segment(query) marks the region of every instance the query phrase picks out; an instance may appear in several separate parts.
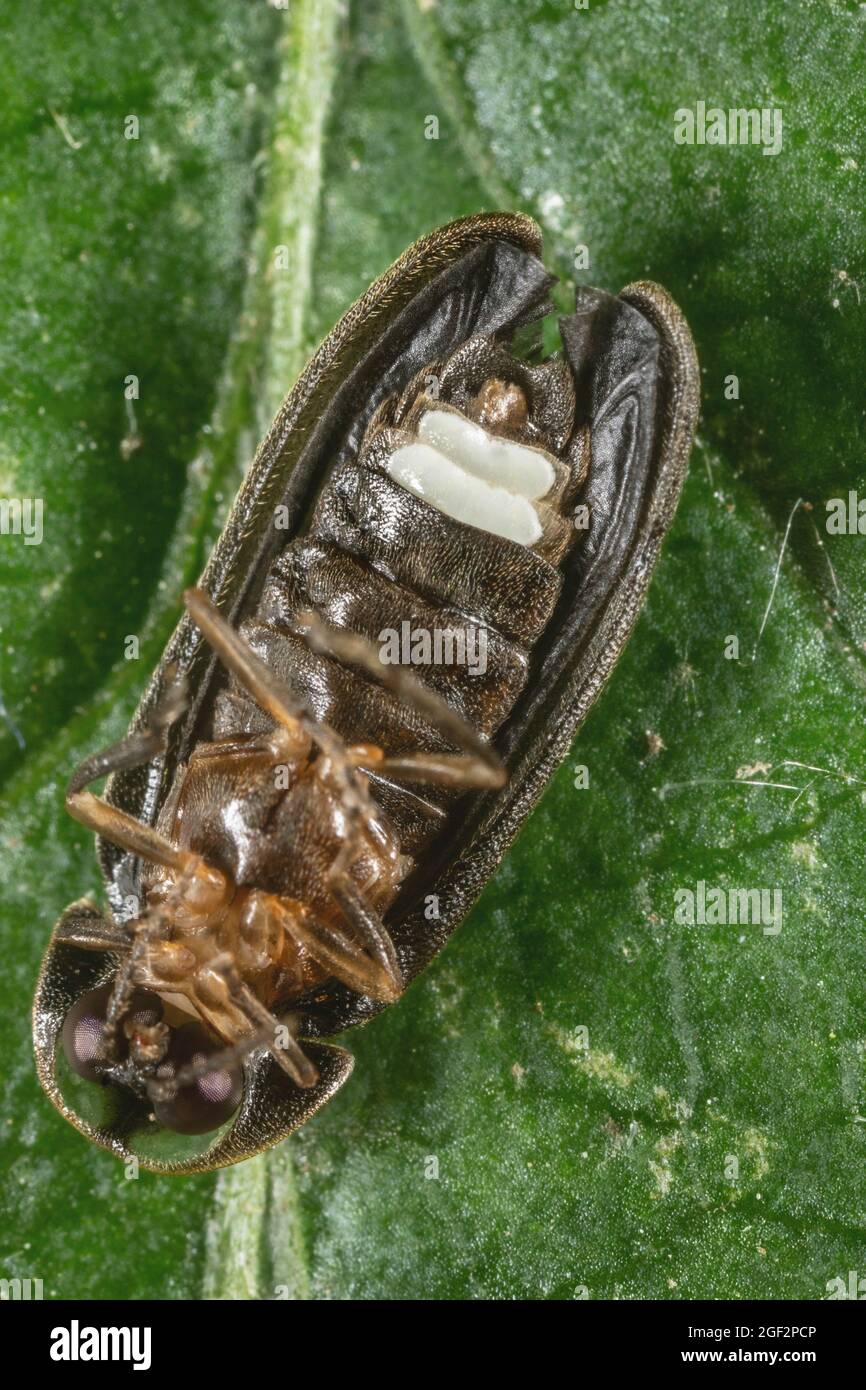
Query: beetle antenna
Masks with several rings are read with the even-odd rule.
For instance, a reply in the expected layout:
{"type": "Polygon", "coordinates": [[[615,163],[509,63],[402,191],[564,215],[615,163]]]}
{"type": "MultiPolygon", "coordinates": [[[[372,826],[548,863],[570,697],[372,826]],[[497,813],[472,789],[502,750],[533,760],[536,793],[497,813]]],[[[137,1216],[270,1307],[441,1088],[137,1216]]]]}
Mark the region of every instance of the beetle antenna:
{"type": "Polygon", "coordinates": [[[188,702],[186,678],[170,667],[168,682],[145,727],[84,760],[73,773],[68,785],[67,796],[76,794],[91,783],[108,774],[137,767],[165,752],[168,730],[184,711],[188,702]]]}

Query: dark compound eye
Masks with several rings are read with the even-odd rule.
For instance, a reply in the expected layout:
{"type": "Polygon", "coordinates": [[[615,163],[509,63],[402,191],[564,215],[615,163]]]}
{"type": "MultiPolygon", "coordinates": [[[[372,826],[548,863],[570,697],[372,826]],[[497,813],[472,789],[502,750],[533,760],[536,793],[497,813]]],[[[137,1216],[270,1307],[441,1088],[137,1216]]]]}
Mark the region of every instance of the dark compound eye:
{"type": "MultiPolygon", "coordinates": [[[[64,1021],[61,1036],[63,1048],[69,1065],[77,1074],[90,1081],[103,1080],[104,1062],[100,1052],[106,1015],[113,987],[110,982],[81,996],[68,1012],[64,1021]]],[[[123,1016],[124,1020],[130,1019],[142,1025],[152,1025],[160,1020],[162,1013],[162,1004],[158,996],[138,989],[132,995],[123,1016]]],[[[128,1041],[121,1028],[117,1040],[117,1060],[123,1060],[128,1052],[128,1041]]]]}
{"type": "MultiPolygon", "coordinates": [[[[243,1073],[239,1064],[220,1067],[206,1073],[180,1088],[170,1099],[155,1101],[154,1108],[157,1118],[165,1127],[182,1134],[204,1134],[220,1126],[237,1110],[243,1092],[243,1073]]],[[[166,1065],[159,1070],[160,1080],[175,1074],[183,1067],[200,1065],[225,1047],[199,1023],[190,1023],[172,1032],[166,1065]]]]}

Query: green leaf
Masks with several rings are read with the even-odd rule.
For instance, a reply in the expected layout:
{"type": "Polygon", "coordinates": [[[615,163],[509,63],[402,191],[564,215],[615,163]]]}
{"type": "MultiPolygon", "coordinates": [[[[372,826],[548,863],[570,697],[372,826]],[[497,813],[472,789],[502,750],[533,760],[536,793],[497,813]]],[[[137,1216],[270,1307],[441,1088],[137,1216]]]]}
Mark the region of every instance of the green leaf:
{"type": "Polygon", "coordinates": [[[260,338],[252,333],[258,276],[244,296],[244,264],[258,182],[256,160],[275,77],[273,50],[278,20],[262,6],[242,19],[232,3],[191,8],[127,3],[56,19],[21,4],[6,15],[4,69],[15,74],[0,109],[8,184],[0,211],[9,299],[0,349],[3,454],[0,495],[43,499],[43,544],[24,546],[22,536],[0,536],[2,753],[10,770],[0,810],[5,1094],[2,1277],[41,1277],[47,1297],[194,1297],[200,1286],[212,1177],[167,1186],[147,1175],[127,1182],[122,1166],[87,1146],[47,1103],[36,1083],[29,1032],[29,1001],[52,922],[74,897],[101,891],[90,839],[64,815],[62,788],[80,756],[120,735],[175,620],[181,588],[196,576],[254,444],[260,338]],[[123,383],[130,374],[139,378],[139,399],[126,402],[123,383]],[[124,660],[128,635],[140,639],[139,660],[124,660]],[[130,115],[139,118],[138,139],[124,138],[130,115]]]}
{"type": "Polygon", "coordinates": [[[44,545],[0,550],[16,595],[5,609],[0,690],[28,745],[22,756],[12,734],[3,826],[8,1076],[9,1220],[3,1273],[36,1276],[65,1296],[269,1298],[819,1298],[863,1258],[864,931],[857,887],[865,789],[863,538],[827,535],[825,502],[864,485],[860,294],[866,291],[861,7],[851,2],[708,9],[677,0],[637,5],[380,0],[340,16],[335,0],[296,0],[279,44],[273,14],[240,21],[229,4],[178,19],[166,4],[81,26],[68,54],[21,13],[3,127],[19,173],[3,211],[17,298],[0,350],[15,494],[46,496],[44,545]],[[414,236],[465,211],[520,206],[544,223],[549,261],[564,276],[611,288],[646,275],[666,285],[688,315],[704,369],[704,420],[682,506],[634,638],[570,757],[470,919],[401,1003],[343,1040],[358,1057],[353,1079],[312,1123],[273,1153],[211,1179],[125,1181],[118,1164],[87,1146],[40,1098],[29,1063],[25,1013],[38,957],[58,909],[97,881],[84,836],[64,823],[60,789],[73,760],[121,730],[260,431],[316,338],[414,236]],[[783,109],[782,149],[675,144],[673,113],[696,104],[783,109]],[[706,885],[781,892],[782,927],[678,924],[677,893],[706,885]],[[128,454],[122,383],[129,371],[141,376],[142,447],[128,454]],[[156,155],[115,135],[128,111],[147,113],[156,155]],[[269,109],[265,181],[249,180],[262,107],[269,109]],[[141,662],[123,662],[123,635],[141,632],[141,662]],[[292,274],[280,280],[272,252],[287,246],[292,274]],[[588,247],[589,269],[574,271],[577,246],[588,247]],[[575,787],[575,766],[589,768],[589,789],[575,787]]]}

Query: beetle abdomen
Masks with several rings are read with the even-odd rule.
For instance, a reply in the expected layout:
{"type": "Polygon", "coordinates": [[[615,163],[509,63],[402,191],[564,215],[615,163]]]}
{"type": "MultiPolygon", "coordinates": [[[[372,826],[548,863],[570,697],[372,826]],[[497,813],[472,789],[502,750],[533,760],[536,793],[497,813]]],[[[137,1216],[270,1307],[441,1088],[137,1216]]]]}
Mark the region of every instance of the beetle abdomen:
{"type": "MultiPolygon", "coordinates": [[[[317,718],[327,722],[349,741],[375,743],[389,755],[454,750],[420,714],[367,676],[313,651],[298,634],[299,615],[312,608],[332,627],[359,633],[378,645],[382,659],[406,665],[487,738],[505,721],[526,682],[530,649],[550,619],[563,582],[557,561],[575,535],[561,505],[572,494],[573,467],[558,456],[575,409],[559,363],[528,370],[490,340],[476,340],[471,356],[461,347],[464,374],[446,363],[442,374],[457,405],[427,397],[417,378],[400,398],[386,401],[367,430],[356,459],[340,464],[324,487],[307,533],[292,540],[272,563],[255,613],[240,630],[265,662],[305,700],[317,718]],[[487,362],[503,375],[467,385],[465,372],[487,362]],[[530,545],[501,532],[522,527],[530,545]],[[526,398],[530,373],[536,401],[526,398]],[[544,390],[555,374],[558,391],[544,390]],[[476,524],[460,519],[468,507],[476,524]]],[[[414,852],[439,823],[454,794],[442,788],[425,788],[419,824],[418,796],[379,778],[376,790],[406,843],[414,852]]],[[[214,735],[224,737],[268,728],[266,716],[234,685],[217,702],[214,735]]]]}
{"type": "Polygon", "coordinates": [[[387,648],[386,654],[393,658],[396,646],[404,663],[423,646],[423,633],[437,634],[444,660],[428,662],[423,679],[485,736],[496,728],[501,708],[509,708],[524,686],[528,668],[526,649],[491,625],[470,619],[457,607],[427,597],[384,574],[372,564],[331,541],[304,541],[289,546],[274,566],[258,609],[261,620],[286,629],[293,627],[298,610],[312,606],[331,627],[346,627],[387,648]],[[449,660],[453,647],[465,660],[449,660]]]}

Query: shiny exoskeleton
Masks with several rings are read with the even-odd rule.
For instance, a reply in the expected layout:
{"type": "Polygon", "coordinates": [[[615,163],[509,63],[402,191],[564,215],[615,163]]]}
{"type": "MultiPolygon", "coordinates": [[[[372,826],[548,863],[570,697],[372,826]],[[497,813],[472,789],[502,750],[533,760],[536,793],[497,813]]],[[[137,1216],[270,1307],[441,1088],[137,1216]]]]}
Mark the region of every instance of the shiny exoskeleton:
{"type": "MultiPolygon", "coordinates": [[[[558,360],[531,370],[490,339],[473,337],[448,362],[426,364],[421,378],[436,388],[431,397],[417,378],[400,398],[387,397],[364,435],[357,461],[340,468],[324,489],[308,531],[277,553],[256,611],[235,634],[200,591],[186,596],[191,614],[233,675],[216,699],[212,734],[179,769],[150,838],[79,785],[107,768],[105,754],[77,774],[67,801],[71,814],[142,856],[144,910],[135,924],[127,967],[106,1003],[105,1070],[118,1083],[132,1081],[115,1062],[134,987],[163,1001],[158,1017],[128,1029],[132,1053],[168,1127],[173,1127],[169,1081],[183,1111],[177,1127],[190,1129],[190,1089],[224,1075],[225,1105],[237,1095],[235,1063],[247,1046],[264,1041],[297,1085],[312,1086],[319,1075],[280,1018],[295,1001],[334,976],[363,994],[390,1002],[402,989],[399,966],[383,920],[408,869],[441,825],[456,790],[501,781],[490,762],[460,752],[448,736],[459,724],[442,709],[438,727],[425,716],[422,690],[399,694],[375,679],[376,641],[390,625],[437,633],[475,625],[493,649],[479,689],[466,665],[425,667],[428,686],[486,739],[501,726],[525,682],[530,648],[550,617],[562,581],[557,563],[578,534],[568,514],[589,462],[586,434],[574,431],[575,394],[568,368],[558,360]],[[532,548],[462,523],[390,479],[385,466],[427,413],[447,411],[475,423],[486,437],[524,445],[552,466],[540,537],[532,548]],[[220,1041],[197,1064],[173,1069],[175,1035],[189,1026],[185,1008],[220,1041]],[[346,661],[341,637],[368,645],[366,671],[346,661]],[[433,784],[423,795],[402,788],[406,780],[433,784]],[[317,650],[304,629],[323,622],[317,650]],[[178,1010],[174,1028],[165,1022],[166,1001],[178,1010]]],[[[224,1103],[199,1105],[203,1131],[227,1119],[224,1103]]],[[[128,740],[107,757],[115,766],[131,757],[128,740]]],[[[92,1035],[86,1035],[88,1073],[93,1069],[92,1035]]]]}
{"type": "MultiPolygon", "coordinates": [[[[64,1113],[99,1142],[170,1172],[231,1162],[279,1138],[327,1098],[348,1072],[347,1053],[309,1040],[393,1000],[441,941],[435,925],[399,911],[431,886],[448,885],[447,849],[471,829],[474,846],[484,806],[508,805],[506,769],[539,794],[522,760],[520,730],[561,687],[570,641],[585,663],[578,698],[588,708],[632,623],[679,489],[694,415],[694,363],[687,331],[661,290],[635,288],[636,305],[592,290],[561,323],[562,353],[535,366],[512,355],[513,328],[543,313],[549,279],[534,262],[531,223],[499,218],[462,223],[464,282],[458,256],[392,318],[380,346],[361,353],[328,398],[318,378],[295,388],[302,403],[320,391],[321,413],[303,424],[322,462],[303,517],[266,488],[255,500],[261,560],[231,623],[215,562],[186,600],[190,623],[218,660],[200,691],[189,688],[190,645],[170,652],[157,687],[130,737],[79,767],[66,795],[70,812],[115,847],[114,882],[135,884],[130,908],[109,922],[87,904],[75,904],[58,926],[36,1000],[37,1057],[45,1086],[64,1113]],[[85,1120],[58,1094],[52,1062],[60,1033],[69,1069],[112,1096],[102,1119],[85,1120]],[[217,1133],[205,1156],[147,1150],[154,1116],[169,1133],[217,1133]],[[408,666],[382,660],[385,637],[422,635],[408,666]],[[111,792],[140,765],[155,770],[134,794],[111,792]],[[670,486],[656,452],[665,438],[676,465],[670,486]],[[86,789],[105,772],[116,775],[105,800],[86,789]],[[486,660],[471,668],[464,653],[481,647],[486,660]]],[[[546,774],[585,710],[548,728],[551,753],[534,757],[546,774]]],[[[480,886],[470,856],[452,878],[456,908],[480,886]]],[[[394,294],[387,277],[366,311],[374,317],[394,294]]],[[[278,416],[271,468],[288,452],[278,416]]],[[[237,526],[238,549],[253,528],[237,526]]]]}

